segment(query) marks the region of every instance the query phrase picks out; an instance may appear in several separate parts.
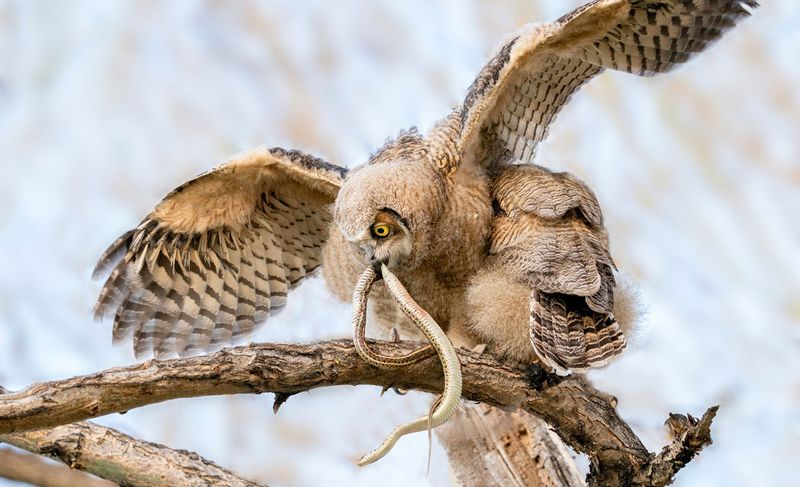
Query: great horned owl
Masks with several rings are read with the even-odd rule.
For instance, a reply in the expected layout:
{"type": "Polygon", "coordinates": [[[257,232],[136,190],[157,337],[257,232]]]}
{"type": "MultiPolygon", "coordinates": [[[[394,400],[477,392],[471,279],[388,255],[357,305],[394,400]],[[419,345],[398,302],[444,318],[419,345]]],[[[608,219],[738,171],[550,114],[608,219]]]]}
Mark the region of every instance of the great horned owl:
{"type": "MultiPolygon", "coordinates": [[[[338,297],[349,299],[359,273],[370,263],[385,263],[457,344],[486,343],[498,353],[517,360],[539,361],[560,371],[580,371],[606,363],[621,352],[627,342],[614,311],[615,270],[599,204],[591,190],[577,178],[532,164],[534,153],[556,115],[578,88],[607,68],[646,76],[666,72],[704,49],[758,5],[754,0],[595,0],[549,24],[527,26],[510,37],[480,71],[462,103],[424,135],[412,128],[387,143],[362,166],[349,170],[299,152],[275,148],[249,151],[171,191],[137,227],[120,237],[100,259],[97,272],[113,268],[96,305],[97,317],[114,314],[114,341],[132,335],[136,354],[185,354],[222,345],[246,334],[285,304],[289,290],[321,265],[326,284],[338,297]]],[[[376,299],[370,313],[386,326],[402,325],[403,316],[385,293],[376,299]]]]}

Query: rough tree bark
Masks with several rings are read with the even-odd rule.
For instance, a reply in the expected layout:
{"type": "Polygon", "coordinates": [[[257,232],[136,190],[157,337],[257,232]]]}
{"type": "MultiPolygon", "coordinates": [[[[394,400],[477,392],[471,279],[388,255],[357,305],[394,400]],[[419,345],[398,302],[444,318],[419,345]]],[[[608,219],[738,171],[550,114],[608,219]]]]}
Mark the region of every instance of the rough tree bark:
{"type": "Polygon", "coordinates": [[[79,422],[49,429],[14,434],[0,435],[0,440],[25,450],[59,460],[72,468],[85,471],[125,486],[149,487],[170,486],[209,486],[254,487],[260,485],[244,479],[192,452],[171,449],[162,445],[135,439],[115,430],[86,422],[79,422]]]}
{"type": "Polygon", "coordinates": [[[451,474],[457,485],[468,486],[500,485],[510,487],[577,487],[586,485],[565,445],[543,420],[523,411],[504,411],[498,408],[481,403],[464,405],[448,423],[439,427],[436,431],[447,452],[451,468],[451,474]]]}
{"type": "Polygon", "coordinates": [[[41,456],[17,451],[7,448],[0,448],[0,477],[43,487],[115,487],[119,484],[75,470],[70,469],[64,465],[46,461],[41,456]]]}
{"type": "MultiPolygon", "coordinates": [[[[296,393],[323,386],[365,384],[440,392],[442,385],[441,369],[435,357],[395,371],[378,369],[361,361],[350,340],[336,340],[308,345],[263,344],[227,349],[211,355],[164,361],[152,360],[136,366],[113,369],[81,377],[34,385],[25,390],[0,396],[0,434],[50,427],[176,398],[225,394],[274,392],[278,403],[296,393]]],[[[687,420],[683,428],[675,428],[676,438],[658,455],[648,452],[627,424],[616,415],[612,399],[595,389],[581,376],[560,377],[546,373],[540,368],[506,364],[489,355],[461,350],[459,354],[463,369],[465,399],[507,408],[518,408],[543,418],[571,448],[589,455],[590,473],[587,479],[589,486],[648,485],[669,485],[673,475],[710,441],[710,423],[714,413],[711,409],[699,420],[687,420]]],[[[383,354],[404,354],[421,345],[417,343],[373,343],[374,350],[383,354]]]]}
{"type": "MultiPolygon", "coordinates": [[[[61,461],[70,468],[84,471],[112,481],[107,484],[141,487],[168,485],[209,485],[210,480],[220,486],[255,486],[259,485],[242,478],[192,452],[181,450],[173,450],[165,446],[133,438],[113,429],[86,422],[81,422],[45,430],[30,431],[23,433],[0,434],[0,441],[37,454],[61,461]]],[[[79,477],[65,476],[72,481],[65,485],[84,485],[78,483],[79,477]]],[[[50,480],[58,482],[55,472],[51,470],[50,480]]],[[[0,398],[9,392],[0,386],[0,398]]],[[[5,470],[0,466],[0,476],[4,476],[5,470]]],[[[38,480],[30,483],[42,485],[38,480]]],[[[30,469],[22,473],[33,473],[30,469]]]]}

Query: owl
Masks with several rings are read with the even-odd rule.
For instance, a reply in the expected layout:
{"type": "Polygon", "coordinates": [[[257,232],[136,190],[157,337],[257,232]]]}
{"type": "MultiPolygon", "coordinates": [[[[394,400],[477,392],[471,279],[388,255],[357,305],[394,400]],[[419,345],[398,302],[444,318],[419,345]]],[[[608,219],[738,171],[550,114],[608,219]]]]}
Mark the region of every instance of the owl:
{"type": "MultiPolygon", "coordinates": [[[[561,372],[579,372],[608,363],[626,348],[626,302],[615,283],[615,268],[599,203],[589,186],[570,174],[554,172],[531,162],[555,117],[577,89],[608,68],[647,77],[668,71],[704,50],[759,4],[754,0],[595,0],[548,24],[530,25],[510,36],[477,75],[462,102],[425,134],[412,127],[385,143],[364,164],[349,170],[295,150],[260,148],[248,151],[172,190],[139,225],[116,240],[100,259],[95,274],[110,272],[95,307],[96,317],[113,316],[113,337],[116,342],[132,336],[136,355],[188,355],[240,340],[286,304],[291,289],[320,269],[328,288],[341,299],[350,300],[358,275],[368,266],[387,266],[457,345],[483,344],[509,360],[539,363],[561,372]]],[[[368,312],[382,326],[407,332],[414,329],[379,282],[368,312]]]]}

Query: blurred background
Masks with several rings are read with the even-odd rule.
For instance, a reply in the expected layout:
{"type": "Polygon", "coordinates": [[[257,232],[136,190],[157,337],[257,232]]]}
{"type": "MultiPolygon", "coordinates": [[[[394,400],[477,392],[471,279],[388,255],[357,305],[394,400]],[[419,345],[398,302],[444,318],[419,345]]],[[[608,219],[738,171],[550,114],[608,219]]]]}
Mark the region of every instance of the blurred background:
{"type": "MultiPolygon", "coordinates": [[[[136,224],[168,190],[237,152],[259,145],[299,148],[346,166],[361,164],[386,137],[414,124],[425,130],[460,100],[478,69],[505,34],[529,22],[552,20],[579,4],[581,0],[405,1],[379,0],[238,2],[204,1],[0,1],[0,384],[10,389],[135,362],[130,347],[111,347],[110,324],[93,323],[90,310],[101,284],[89,278],[96,259],[115,237],[136,224]]],[[[643,329],[622,359],[591,376],[598,387],[619,397],[619,411],[653,451],[668,441],[663,423],[669,411],[699,414],[712,404],[722,405],[714,429],[714,444],[678,475],[677,486],[800,485],[796,472],[800,449],[800,46],[800,8],[795,0],[765,0],[762,9],[708,52],[673,74],[649,80],[606,72],[580,92],[560,116],[537,162],[576,174],[591,185],[604,208],[616,262],[641,293],[643,329]]],[[[402,397],[367,386],[317,390],[293,397],[273,416],[271,395],[190,399],[155,405],[96,420],[141,438],[195,451],[239,473],[274,486],[359,485],[448,485],[446,455],[435,443],[431,471],[426,476],[427,440],[425,433],[404,438],[386,460],[357,471],[354,460],[378,444],[394,425],[427,412],[432,397],[413,393],[402,397]]],[[[349,307],[329,296],[317,278],[293,292],[286,309],[253,337],[254,341],[308,341],[349,335],[349,307]]]]}

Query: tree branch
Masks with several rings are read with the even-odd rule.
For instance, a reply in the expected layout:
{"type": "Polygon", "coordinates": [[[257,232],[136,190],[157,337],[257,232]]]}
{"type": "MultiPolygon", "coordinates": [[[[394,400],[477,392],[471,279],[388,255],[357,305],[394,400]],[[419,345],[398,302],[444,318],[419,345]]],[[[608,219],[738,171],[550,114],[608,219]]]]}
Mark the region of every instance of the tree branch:
{"type": "Polygon", "coordinates": [[[453,474],[459,486],[501,485],[508,487],[583,487],[585,483],[569,452],[562,442],[544,421],[524,411],[508,412],[482,403],[462,406],[448,422],[436,429],[437,435],[445,447],[453,474]]]}
{"type": "MultiPolygon", "coordinates": [[[[209,485],[256,487],[260,485],[244,479],[192,452],[184,450],[174,450],[162,445],[135,439],[113,429],[86,422],[80,422],[47,430],[30,431],[22,433],[0,434],[0,441],[37,454],[49,457],[64,463],[70,468],[84,471],[126,486],[143,487],[170,485],[204,486],[209,485]]],[[[81,485],[76,478],[64,474],[64,478],[76,480],[65,485],[81,485]]],[[[10,395],[6,389],[0,386],[0,399],[10,395]]],[[[52,483],[56,487],[62,484],[52,483]]],[[[37,480],[36,485],[43,485],[37,480]]],[[[90,484],[94,487],[101,484],[90,484]]]]}
{"type": "Polygon", "coordinates": [[[637,475],[637,481],[643,485],[663,486],[671,484],[675,474],[697,455],[704,446],[712,444],[710,428],[713,419],[716,415],[719,406],[713,406],[707,410],[699,420],[690,415],[671,414],[666,423],[670,428],[673,438],[673,442],[663,448],[661,452],[637,475]]]}
{"type": "Polygon", "coordinates": [[[254,487],[259,485],[248,481],[192,452],[171,449],[162,445],[135,439],[113,429],[86,422],[81,422],[49,429],[22,433],[0,435],[1,441],[34,453],[61,461],[71,468],[85,471],[125,486],[152,487],[168,485],[203,486],[208,485],[254,487]]]}
{"type": "MultiPolygon", "coordinates": [[[[281,398],[317,387],[340,385],[368,384],[440,392],[442,385],[441,369],[435,357],[403,368],[401,372],[375,368],[362,361],[349,340],[336,340],[308,345],[260,344],[223,350],[211,355],[164,361],[152,360],[139,365],[114,369],[70,379],[34,385],[22,391],[0,396],[0,434],[55,426],[176,398],[226,394],[275,392],[281,398]]],[[[588,485],[648,485],[640,474],[659,458],[648,452],[627,424],[618,417],[608,395],[596,390],[581,376],[560,377],[546,373],[540,368],[504,363],[489,355],[461,350],[459,354],[462,363],[464,383],[463,396],[467,399],[505,408],[519,408],[539,416],[552,426],[561,438],[574,449],[589,455],[591,466],[588,485]]],[[[374,351],[387,355],[407,353],[420,345],[416,343],[373,342],[374,351]]]]}
{"type": "Polygon", "coordinates": [[[117,487],[115,483],[78,471],[70,469],[64,465],[49,462],[37,455],[16,451],[9,448],[0,448],[0,477],[42,487],[117,487]]]}

